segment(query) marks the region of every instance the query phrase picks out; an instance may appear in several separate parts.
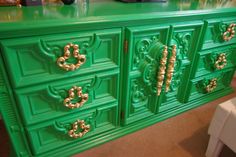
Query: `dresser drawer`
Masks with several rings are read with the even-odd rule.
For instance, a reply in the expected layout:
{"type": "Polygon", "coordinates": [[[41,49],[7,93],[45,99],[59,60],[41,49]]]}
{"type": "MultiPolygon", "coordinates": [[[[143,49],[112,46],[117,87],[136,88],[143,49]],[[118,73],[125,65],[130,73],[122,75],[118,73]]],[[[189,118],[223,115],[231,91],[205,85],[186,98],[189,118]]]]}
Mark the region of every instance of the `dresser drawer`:
{"type": "Polygon", "coordinates": [[[234,18],[221,18],[223,19],[218,19],[210,20],[206,21],[207,25],[206,33],[204,39],[204,41],[202,49],[207,49],[211,48],[225,45],[229,44],[236,43],[236,38],[234,35],[234,31],[236,31],[236,19],[234,18]]]}
{"type": "Polygon", "coordinates": [[[119,80],[119,74],[117,69],[113,71],[108,71],[104,73],[99,73],[89,76],[75,78],[51,83],[43,84],[27,88],[19,89],[15,91],[17,100],[18,100],[18,105],[23,117],[24,123],[27,125],[44,121],[57,118],[61,116],[69,115],[73,114],[92,108],[111,103],[118,102],[119,80]]]}
{"type": "Polygon", "coordinates": [[[97,138],[103,136],[102,132],[103,133],[115,128],[118,123],[118,107],[116,103],[112,104],[106,106],[84,112],[75,113],[63,118],[58,118],[54,120],[43,123],[27,128],[27,133],[33,155],[37,155],[54,149],[69,149],[72,147],[80,145],[80,147],[86,147],[87,144],[90,143],[91,138],[97,138]]]}
{"type": "Polygon", "coordinates": [[[107,29],[99,31],[87,32],[72,33],[41,36],[22,38],[3,40],[1,43],[4,58],[8,66],[7,67],[14,87],[20,87],[57,79],[63,79],[88,73],[93,73],[95,72],[119,67],[120,61],[120,51],[121,29],[107,29]]]}
{"type": "MultiPolygon", "coordinates": [[[[203,98],[206,96],[210,95],[214,95],[220,92],[224,92],[225,90],[230,88],[231,81],[234,75],[235,68],[231,68],[221,71],[219,71],[203,76],[191,80],[191,88],[189,101],[191,101],[202,97],[203,98]]],[[[217,98],[215,95],[215,99],[217,98]]]]}
{"type": "Polygon", "coordinates": [[[198,63],[197,64],[197,71],[195,76],[197,77],[202,75],[209,74],[213,72],[223,70],[225,69],[234,67],[236,64],[236,56],[235,58],[236,52],[236,47],[234,46],[226,46],[228,47],[216,48],[211,49],[204,51],[202,51],[197,54],[198,63]]]}

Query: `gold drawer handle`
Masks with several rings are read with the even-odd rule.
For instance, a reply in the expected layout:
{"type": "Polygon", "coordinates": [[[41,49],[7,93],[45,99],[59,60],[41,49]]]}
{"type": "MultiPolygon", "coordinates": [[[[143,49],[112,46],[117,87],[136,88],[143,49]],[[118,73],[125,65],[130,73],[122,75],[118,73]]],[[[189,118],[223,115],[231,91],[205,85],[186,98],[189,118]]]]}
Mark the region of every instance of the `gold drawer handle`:
{"type": "Polygon", "coordinates": [[[72,71],[78,69],[81,65],[85,63],[86,59],[86,56],[85,55],[81,55],[79,52],[79,46],[75,44],[69,43],[71,44],[67,44],[64,48],[64,56],[61,57],[57,59],[57,65],[63,69],[67,71],[72,71]],[[71,54],[70,50],[71,46],[73,49],[73,57],[77,59],[77,63],[75,64],[70,64],[66,63],[66,60],[70,58],[71,54]]]}
{"type": "Polygon", "coordinates": [[[65,99],[64,100],[64,105],[67,107],[71,109],[82,107],[85,102],[87,102],[88,98],[88,94],[83,94],[82,92],[82,88],[80,87],[75,86],[71,88],[68,93],[69,93],[69,97],[65,99]],[[80,101],[75,103],[72,103],[72,101],[75,97],[75,91],[78,97],[79,97],[80,101]]]}
{"type": "Polygon", "coordinates": [[[223,69],[226,65],[227,64],[226,55],[225,53],[221,53],[221,55],[220,53],[214,65],[215,67],[216,68],[220,70],[221,69],[223,69]]]}
{"type": "Polygon", "coordinates": [[[227,27],[227,31],[223,33],[223,39],[224,41],[228,41],[232,39],[233,38],[235,34],[235,29],[234,31],[236,24],[230,24],[228,28],[227,27]]]}
{"type": "Polygon", "coordinates": [[[157,95],[159,96],[162,90],[162,86],[163,84],[164,78],[166,67],[167,57],[168,53],[167,46],[165,46],[163,51],[163,55],[161,60],[160,61],[160,66],[159,71],[157,77],[157,95]]]}
{"type": "Polygon", "coordinates": [[[217,86],[217,78],[212,78],[214,79],[211,79],[209,83],[206,87],[207,88],[205,88],[207,93],[212,92],[217,86]]]}
{"type": "Polygon", "coordinates": [[[68,135],[73,138],[80,138],[84,136],[84,135],[90,131],[90,125],[86,125],[84,120],[79,120],[75,121],[72,125],[72,129],[68,131],[68,135]],[[78,130],[81,130],[79,133],[78,130]]]}
{"type": "Polygon", "coordinates": [[[169,60],[169,61],[168,65],[169,64],[167,72],[166,87],[165,91],[168,92],[170,87],[171,82],[174,71],[174,67],[176,59],[176,45],[173,45],[172,50],[172,55],[169,60]]]}

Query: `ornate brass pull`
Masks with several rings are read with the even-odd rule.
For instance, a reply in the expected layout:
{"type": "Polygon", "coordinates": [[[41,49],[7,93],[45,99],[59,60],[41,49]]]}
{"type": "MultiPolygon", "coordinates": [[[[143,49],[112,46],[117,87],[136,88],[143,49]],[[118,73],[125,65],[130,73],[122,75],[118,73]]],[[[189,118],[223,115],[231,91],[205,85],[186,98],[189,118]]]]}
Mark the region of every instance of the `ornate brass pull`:
{"type": "Polygon", "coordinates": [[[168,92],[170,87],[171,82],[174,71],[174,66],[176,59],[176,45],[173,45],[172,50],[172,55],[169,60],[169,61],[168,65],[169,64],[167,72],[166,87],[165,91],[168,92]]]}
{"type": "Polygon", "coordinates": [[[225,53],[221,53],[221,55],[220,53],[214,65],[215,67],[215,68],[219,69],[219,70],[224,68],[227,63],[226,56],[226,54],[225,53]]]}
{"type": "Polygon", "coordinates": [[[67,44],[64,48],[64,56],[61,57],[57,59],[57,65],[63,69],[67,71],[72,71],[78,69],[81,65],[85,63],[86,59],[86,56],[84,55],[79,54],[79,46],[75,44],[69,43],[71,44],[67,44]],[[70,54],[70,50],[71,46],[73,49],[73,54],[74,58],[78,59],[76,64],[70,64],[66,63],[66,60],[70,58],[71,52],[70,54]]]}
{"type": "Polygon", "coordinates": [[[79,120],[75,121],[72,125],[72,129],[68,131],[68,135],[73,138],[79,138],[83,137],[86,133],[88,133],[90,129],[90,125],[86,125],[84,120],[79,120]],[[79,127],[81,131],[79,132],[78,133],[79,127]]]}
{"type": "Polygon", "coordinates": [[[224,32],[222,38],[223,36],[223,40],[225,41],[228,41],[232,39],[233,38],[235,34],[235,29],[234,31],[236,24],[230,24],[228,28],[227,27],[227,31],[224,32]]]}
{"type": "Polygon", "coordinates": [[[88,94],[83,94],[82,92],[82,88],[80,87],[75,86],[71,88],[68,93],[69,93],[69,97],[65,99],[64,100],[64,105],[69,108],[72,109],[82,107],[85,102],[87,102],[88,98],[88,94]],[[77,91],[76,93],[80,100],[80,102],[72,103],[72,101],[75,97],[75,91],[77,91]]]}
{"type": "Polygon", "coordinates": [[[162,58],[160,61],[160,66],[159,71],[157,77],[157,82],[158,80],[157,85],[157,95],[159,96],[162,90],[162,87],[164,79],[165,72],[166,68],[167,56],[168,55],[167,46],[165,46],[163,51],[162,58]]]}
{"type": "Polygon", "coordinates": [[[217,86],[217,78],[212,78],[214,79],[211,79],[209,83],[206,87],[205,89],[207,93],[212,92],[217,86]]]}

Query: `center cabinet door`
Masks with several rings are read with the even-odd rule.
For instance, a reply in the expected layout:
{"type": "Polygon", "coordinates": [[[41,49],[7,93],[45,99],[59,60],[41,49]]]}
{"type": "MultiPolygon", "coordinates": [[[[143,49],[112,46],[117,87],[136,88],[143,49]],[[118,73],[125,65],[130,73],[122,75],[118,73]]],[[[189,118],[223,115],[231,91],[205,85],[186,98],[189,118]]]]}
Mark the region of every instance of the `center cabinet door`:
{"type": "Polygon", "coordinates": [[[156,114],[167,112],[174,108],[182,105],[185,100],[185,97],[191,70],[190,64],[195,52],[198,48],[198,44],[201,28],[201,24],[184,25],[176,25],[172,26],[168,25],[162,26],[130,27],[126,29],[126,35],[127,51],[124,55],[124,65],[123,70],[125,73],[123,79],[123,87],[128,87],[123,90],[122,115],[123,125],[129,124],[156,114]]]}

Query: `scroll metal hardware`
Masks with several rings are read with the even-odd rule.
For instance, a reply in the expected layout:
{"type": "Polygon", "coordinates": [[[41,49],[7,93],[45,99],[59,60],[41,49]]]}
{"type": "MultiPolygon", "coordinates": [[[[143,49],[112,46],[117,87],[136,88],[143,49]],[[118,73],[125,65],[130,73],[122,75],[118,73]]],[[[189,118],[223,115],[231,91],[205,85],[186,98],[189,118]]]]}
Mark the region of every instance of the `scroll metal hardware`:
{"type": "Polygon", "coordinates": [[[205,89],[207,93],[212,92],[217,86],[217,78],[212,78],[214,79],[211,79],[209,83],[206,87],[205,89]]]}
{"type": "Polygon", "coordinates": [[[75,121],[72,125],[72,129],[68,131],[68,135],[73,138],[80,138],[84,136],[84,135],[90,131],[90,125],[86,125],[84,120],[79,120],[75,121]],[[79,133],[78,130],[81,130],[79,133]]]}
{"type": "Polygon", "coordinates": [[[72,71],[78,69],[81,65],[85,63],[86,59],[86,56],[85,55],[81,55],[79,52],[79,45],[74,44],[70,43],[71,44],[67,44],[64,48],[64,56],[61,57],[57,59],[57,65],[63,69],[67,71],[72,71]],[[71,46],[73,49],[73,57],[77,59],[77,63],[75,64],[70,64],[66,63],[66,59],[67,60],[70,58],[71,54],[70,50],[71,46]]]}
{"type": "Polygon", "coordinates": [[[160,66],[159,71],[157,77],[157,82],[158,80],[157,85],[157,95],[159,96],[161,94],[163,82],[164,82],[164,77],[166,68],[167,58],[168,53],[167,46],[164,46],[163,54],[162,55],[162,59],[160,61],[160,66]]]}
{"type": "Polygon", "coordinates": [[[216,69],[220,69],[219,70],[224,68],[227,63],[226,56],[226,54],[225,53],[221,53],[221,55],[220,53],[214,65],[216,69]]]}
{"type": "Polygon", "coordinates": [[[71,88],[68,93],[69,93],[69,98],[68,96],[65,100],[64,98],[64,105],[69,108],[72,109],[82,107],[85,102],[87,102],[88,98],[88,94],[83,94],[82,92],[82,88],[80,87],[75,86],[71,88]],[[72,103],[72,101],[75,97],[75,91],[78,97],[79,97],[80,101],[75,103],[72,103]]]}
{"type": "Polygon", "coordinates": [[[167,74],[166,85],[165,91],[168,92],[170,87],[171,82],[174,71],[174,67],[176,59],[176,45],[173,45],[172,50],[172,55],[169,60],[169,64],[168,62],[169,65],[167,70],[167,74]]]}
{"type": "Polygon", "coordinates": [[[232,39],[235,35],[235,29],[234,31],[236,24],[230,24],[226,31],[222,34],[224,35],[222,36],[224,41],[228,41],[232,39]]]}

